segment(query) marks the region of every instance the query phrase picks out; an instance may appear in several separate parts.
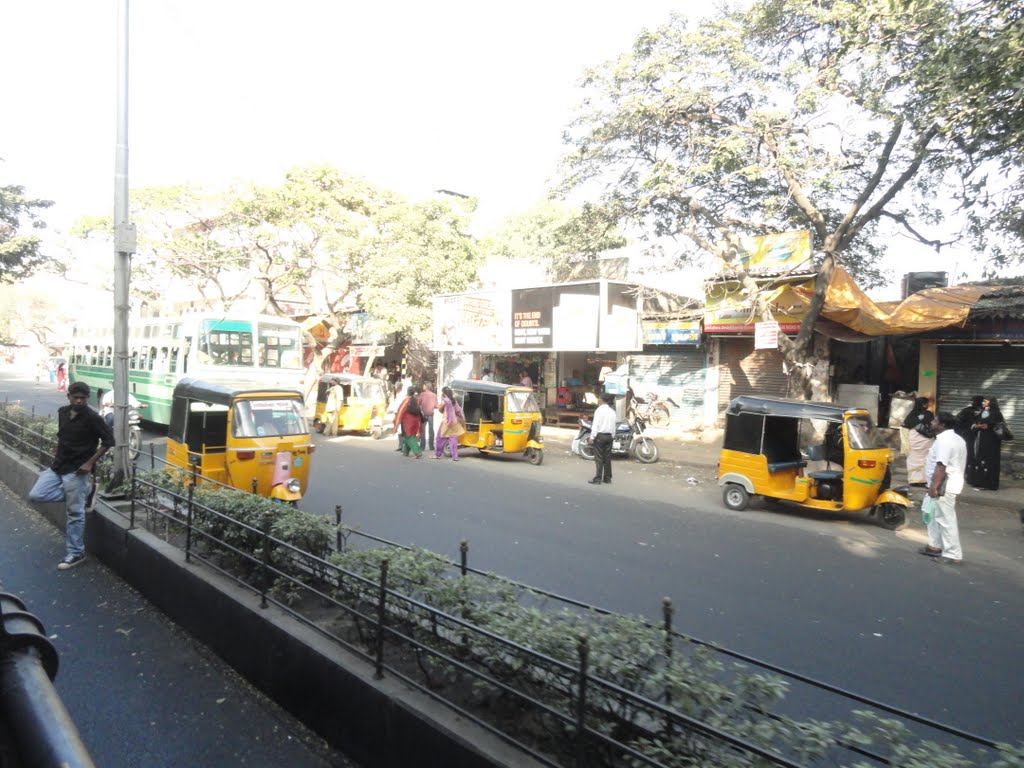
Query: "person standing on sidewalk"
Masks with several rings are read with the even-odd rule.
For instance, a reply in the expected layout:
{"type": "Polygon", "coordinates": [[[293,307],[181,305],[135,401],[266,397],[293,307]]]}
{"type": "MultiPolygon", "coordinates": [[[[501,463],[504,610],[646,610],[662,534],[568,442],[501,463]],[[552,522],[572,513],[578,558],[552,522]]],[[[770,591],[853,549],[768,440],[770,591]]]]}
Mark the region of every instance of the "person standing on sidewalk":
{"type": "Polygon", "coordinates": [[[592,436],[594,449],[595,471],[595,477],[588,482],[592,484],[611,483],[612,479],[611,458],[613,438],[617,422],[616,413],[612,406],[614,396],[605,392],[602,396],[603,403],[595,411],[592,422],[592,436]]]}
{"type": "Polygon", "coordinates": [[[85,506],[93,484],[92,472],[96,463],[115,443],[114,436],[102,417],[86,404],[91,390],[85,382],[73,382],[68,389],[69,404],[58,409],[57,445],[54,460],[50,467],[42,471],[29,494],[29,500],[35,502],[66,501],[66,554],[57,566],[59,570],[67,570],[85,561],[85,506]]]}
{"type": "Polygon", "coordinates": [[[423,383],[421,392],[418,398],[422,419],[422,423],[419,440],[420,450],[435,451],[434,414],[438,404],[438,399],[429,383],[423,383]]]}
{"type": "Polygon", "coordinates": [[[922,554],[935,558],[937,562],[944,564],[961,564],[962,556],[956,512],[956,498],[963,488],[967,453],[966,443],[955,431],[956,417],[950,412],[940,412],[932,423],[936,437],[926,459],[927,494],[936,502],[936,509],[927,526],[928,536],[928,545],[920,550],[922,554]]]}

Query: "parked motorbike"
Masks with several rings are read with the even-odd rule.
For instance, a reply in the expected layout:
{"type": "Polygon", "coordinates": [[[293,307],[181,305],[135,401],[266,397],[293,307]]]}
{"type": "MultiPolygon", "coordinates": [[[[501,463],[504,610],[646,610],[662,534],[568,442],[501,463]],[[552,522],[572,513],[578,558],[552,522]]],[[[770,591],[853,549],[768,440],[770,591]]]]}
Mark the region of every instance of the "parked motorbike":
{"type": "MultiPolygon", "coordinates": [[[[636,419],[641,419],[655,427],[667,427],[671,419],[671,412],[667,404],[659,396],[656,392],[649,392],[644,398],[631,394],[629,409],[636,419]]],[[[664,399],[675,407],[679,405],[670,397],[664,399]]]]}
{"type": "MultiPolygon", "coordinates": [[[[642,418],[634,417],[626,421],[618,422],[612,444],[612,456],[623,456],[635,458],[641,463],[650,464],[658,461],[659,453],[656,443],[644,434],[646,423],[642,418]]],[[[580,429],[570,446],[572,452],[588,460],[593,460],[594,456],[591,421],[581,417],[579,421],[580,429]]]]}
{"type": "MultiPolygon", "coordinates": [[[[132,461],[136,459],[141,449],[142,438],[141,419],[141,409],[145,408],[146,404],[139,404],[138,407],[133,406],[129,406],[128,413],[128,419],[129,429],[128,440],[129,456],[132,461]]],[[[104,405],[100,411],[100,415],[104,417],[109,427],[113,430],[113,405],[104,405]]]]}

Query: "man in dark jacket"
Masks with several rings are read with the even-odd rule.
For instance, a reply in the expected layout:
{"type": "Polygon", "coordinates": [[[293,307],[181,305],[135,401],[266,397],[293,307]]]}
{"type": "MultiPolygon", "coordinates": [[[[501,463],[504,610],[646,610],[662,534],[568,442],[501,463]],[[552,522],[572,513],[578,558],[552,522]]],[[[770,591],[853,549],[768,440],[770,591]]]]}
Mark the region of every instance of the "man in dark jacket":
{"type": "Polygon", "coordinates": [[[52,502],[66,500],[66,554],[57,566],[59,570],[68,570],[85,560],[85,505],[93,484],[92,472],[96,463],[114,444],[114,436],[102,417],[87,404],[90,391],[89,386],[83,382],[74,382],[68,389],[69,405],[60,408],[58,412],[57,446],[53,464],[42,472],[28,495],[32,502],[52,502]]]}

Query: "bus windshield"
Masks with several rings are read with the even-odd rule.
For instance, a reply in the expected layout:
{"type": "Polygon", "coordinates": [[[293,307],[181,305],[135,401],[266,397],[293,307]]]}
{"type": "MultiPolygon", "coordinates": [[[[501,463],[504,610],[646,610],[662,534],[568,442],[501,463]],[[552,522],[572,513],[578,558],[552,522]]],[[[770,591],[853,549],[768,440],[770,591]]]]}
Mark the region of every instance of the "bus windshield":
{"type": "Polygon", "coordinates": [[[201,324],[198,347],[201,362],[214,365],[253,366],[253,341],[252,324],[246,321],[230,321],[204,320],[201,324]]]}

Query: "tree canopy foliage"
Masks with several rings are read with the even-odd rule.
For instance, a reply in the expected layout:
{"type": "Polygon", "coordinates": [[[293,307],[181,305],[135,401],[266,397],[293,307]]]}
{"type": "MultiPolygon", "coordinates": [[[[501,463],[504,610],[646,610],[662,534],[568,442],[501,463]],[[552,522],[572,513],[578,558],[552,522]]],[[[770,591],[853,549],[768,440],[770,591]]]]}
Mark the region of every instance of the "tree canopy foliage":
{"type": "Polygon", "coordinates": [[[481,241],[481,249],[488,259],[497,258],[535,263],[544,266],[548,277],[553,283],[568,280],[575,265],[624,246],[627,242],[619,229],[600,216],[594,216],[590,207],[575,208],[555,200],[544,200],[523,213],[509,217],[492,233],[481,241]]]}
{"type": "MultiPolygon", "coordinates": [[[[566,137],[573,149],[567,158],[562,191],[596,190],[600,212],[608,221],[633,223],[658,236],[681,238],[718,257],[745,285],[763,317],[771,315],[755,284],[737,262],[738,237],[809,228],[816,251],[821,255],[817,295],[794,342],[780,336],[780,346],[799,372],[799,389],[809,394],[812,375],[802,366],[811,356],[811,335],[833,264],[838,259],[867,288],[886,281],[879,255],[898,251],[893,231],[936,248],[943,245],[945,209],[970,176],[975,157],[964,142],[977,101],[964,101],[956,125],[938,119],[956,104],[955,84],[937,80],[938,71],[921,47],[939,27],[966,37],[968,20],[952,0],[893,3],[888,0],[759,0],[740,10],[727,8],[693,26],[679,15],[659,29],[642,33],[630,52],[585,76],[585,100],[566,137]],[[927,86],[946,95],[946,107],[921,108],[929,100],[927,86]]],[[[998,142],[993,136],[986,144],[999,156],[998,142]]]]}
{"type": "Polygon", "coordinates": [[[14,282],[29,276],[50,260],[40,249],[41,241],[36,232],[45,228],[46,223],[40,216],[40,212],[54,204],[50,201],[26,197],[24,187],[14,185],[0,186],[0,282],[14,282]]]}
{"type": "MultiPolygon", "coordinates": [[[[133,263],[133,292],[159,299],[170,282],[188,285],[207,301],[224,306],[258,295],[262,311],[288,316],[304,312],[321,315],[335,324],[337,342],[344,341],[343,313],[356,310],[368,312],[377,320],[379,334],[400,333],[417,339],[428,336],[433,293],[462,290],[475,279],[479,258],[473,241],[464,234],[474,201],[445,197],[416,203],[325,165],[297,167],[286,172],[281,184],[247,184],[216,194],[186,187],[147,188],[133,192],[133,216],[139,232],[139,251],[133,263]]],[[[80,233],[96,227],[99,222],[83,220],[80,233]]],[[[103,229],[109,231],[109,221],[102,221],[103,229]]]]}

